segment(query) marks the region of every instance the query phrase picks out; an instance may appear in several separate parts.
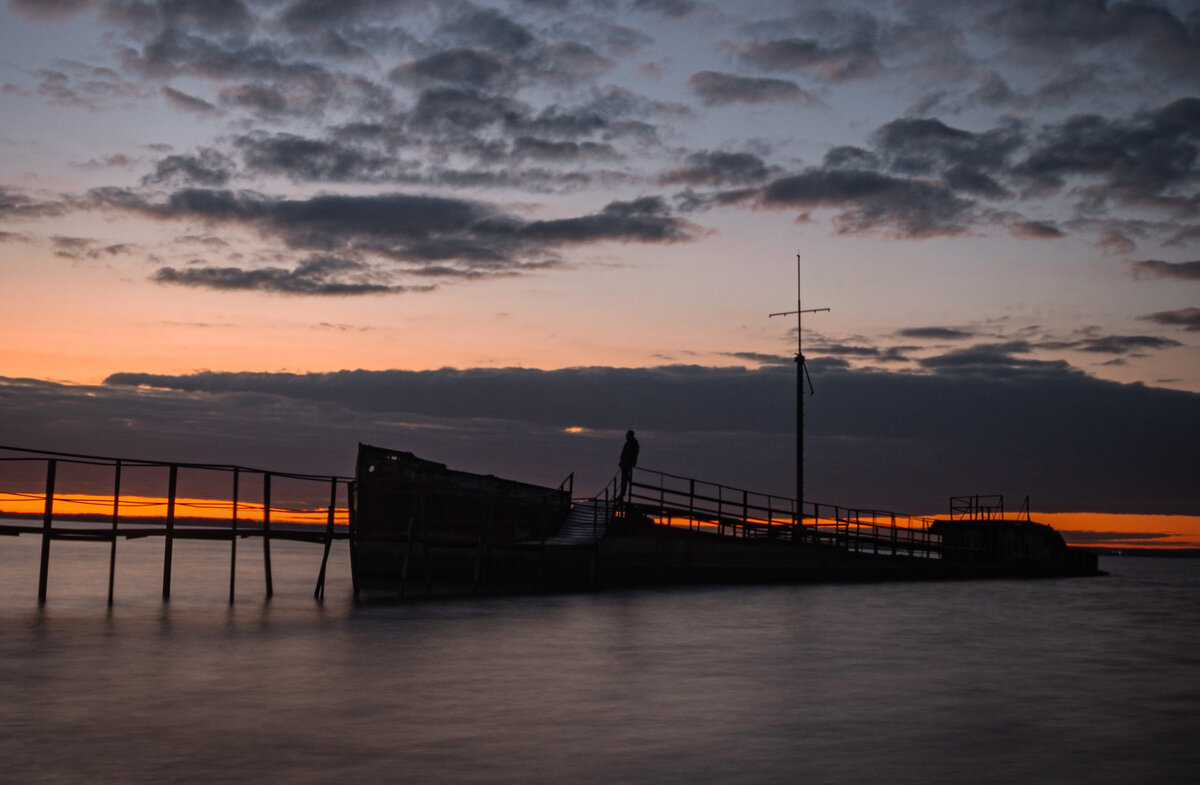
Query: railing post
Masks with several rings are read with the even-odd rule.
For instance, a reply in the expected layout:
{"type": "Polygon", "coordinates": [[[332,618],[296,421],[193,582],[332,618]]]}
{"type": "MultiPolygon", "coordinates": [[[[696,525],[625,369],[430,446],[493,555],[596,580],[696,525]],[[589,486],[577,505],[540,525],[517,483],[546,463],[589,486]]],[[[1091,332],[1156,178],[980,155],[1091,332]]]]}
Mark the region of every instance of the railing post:
{"type": "Polygon", "coordinates": [[[262,532],[264,564],[266,588],[266,595],[269,600],[273,595],[273,586],[270,555],[270,517],[271,501],[270,497],[271,489],[271,472],[264,472],[263,501],[263,527],[262,532]]]}
{"type": "Polygon", "coordinates": [[[121,473],[122,463],[120,459],[115,462],[112,519],[112,524],[110,554],[110,571],[108,585],[108,595],[107,604],[112,607],[114,598],[115,565],[118,530],[119,503],[121,480],[121,473]]]}
{"type": "Polygon", "coordinates": [[[53,500],[55,485],[57,460],[53,459],[48,459],[47,466],[44,507],[43,525],[38,592],[38,604],[44,604],[46,599],[51,536],[52,530],[53,500]]]}
{"type": "Polygon", "coordinates": [[[170,597],[174,523],[177,486],[177,473],[178,467],[175,463],[169,465],[168,503],[165,536],[164,561],[162,595],[163,601],[168,601],[170,597]]]}

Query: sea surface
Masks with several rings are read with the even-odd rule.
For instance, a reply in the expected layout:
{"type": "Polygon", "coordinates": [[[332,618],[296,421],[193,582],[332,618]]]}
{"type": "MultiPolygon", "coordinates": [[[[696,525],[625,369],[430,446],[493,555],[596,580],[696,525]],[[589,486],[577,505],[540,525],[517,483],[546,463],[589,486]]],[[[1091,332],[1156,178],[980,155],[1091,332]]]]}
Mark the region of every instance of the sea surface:
{"type": "Polygon", "coordinates": [[[361,605],[353,603],[345,544],[334,545],[324,602],[312,599],[322,548],[304,543],[272,543],[275,598],[265,599],[260,543],[238,542],[235,603],[229,604],[229,543],[176,541],[170,603],[162,603],[162,540],[119,542],[114,606],[107,607],[108,544],[53,542],[46,604],[37,603],[39,537],[0,537],[0,783],[611,783],[955,783],[1195,783],[1200,766],[1200,560],[1103,557],[1103,578],[682,589],[361,605]]]}

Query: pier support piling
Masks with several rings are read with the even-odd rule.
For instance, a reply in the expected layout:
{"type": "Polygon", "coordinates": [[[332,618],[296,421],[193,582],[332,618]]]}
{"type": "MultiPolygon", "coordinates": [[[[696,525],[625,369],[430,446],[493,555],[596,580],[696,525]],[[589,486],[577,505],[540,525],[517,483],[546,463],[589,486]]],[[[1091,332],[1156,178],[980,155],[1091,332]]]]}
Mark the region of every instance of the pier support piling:
{"type": "Polygon", "coordinates": [[[173,547],[178,468],[177,464],[170,464],[169,471],[168,504],[165,528],[164,568],[163,573],[162,599],[166,601],[170,600],[172,556],[173,547]]]}
{"type": "Polygon", "coordinates": [[[231,513],[231,546],[230,567],[229,602],[232,606],[235,600],[236,558],[238,531],[238,519],[239,485],[240,476],[238,467],[233,467],[233,479],[231,513]]]}
{"type": "Polygon", "coordinates": [[[326,570],[334,532],[334,527],[337,491],[337,479],[333,477],[331,481],[330,500],[328,510],[322,561],[314,594],[315,599],[323,599],[326,570]]]}
{"type": "Polygon", "coordinates": [[[121,460],[116,460],[114,468],[114,482],[112,516],[112,523],[110,553],[110,568],[108,584],[108,593],[107,604],[112,607],[114,599],[115,566],[116,562],[116,553],[118,534],[119,505],[121,481],[121,471],[122,465],[121,460]]]}
{"type": "Polygon", "coordinates": [[[264,475],[263,500],[263,528],[262,532],[264,564],[266,587],[266,596],[269,600],[273,595],[273,585],[270,552],[270,530],[271,490],[271,474],[267,471],[264,475]]]}
{"type": "Polygon", "coordinates": [[[43,525],[38,590],[38,601],[40,605],[45,603],[47,591],[50,544],[52,533],[53,500],[54,495],[57,461],[51,458],[47,463],[43,525]]]}

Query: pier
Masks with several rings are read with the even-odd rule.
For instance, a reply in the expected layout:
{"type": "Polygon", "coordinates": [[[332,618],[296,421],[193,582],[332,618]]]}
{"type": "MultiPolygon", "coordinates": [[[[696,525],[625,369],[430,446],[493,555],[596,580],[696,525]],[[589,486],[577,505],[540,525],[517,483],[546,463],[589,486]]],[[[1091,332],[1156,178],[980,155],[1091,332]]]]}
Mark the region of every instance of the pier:
{"type": "MultiPolygon", "coordinates": [[[[625,499],[619,501],[617,476],[596,496],[573,499],[573,474],[556,490],[565,500],[558,518],[544,522],[536,538],[497,538],[488,517],[496,514],[490,501],[477,508],[469,536],[450,535],[425,525],[425,511],[390,533],[357,533],[357,543],[384,547],[395,570],[399,597],[411,587],[456,583],[468,594],[586,588],[656,582],[728,582],[732,580],[777,580],[969,577],[962,565],[981,574],[1014,574],[1013,558],[1033,558],[1031,531],[1045,526],[1029,521],[1028,499],[1022,509],[1023,519],[1004,516],[1003,496],[952,497],[948,520],[797,500],[636,467],[625,499]],[[556,565],[572,571],[570,579],[542,582],[547,569],[556,565]],[[654,567],[642,565],[644,554],[654,552],[654,567]]],[[[108,545],[108,604],[113,603],[119,541],[141,538],[162,538],[162,601],[170,601],[175,541],[212,540],[229,542],[229,602],[234,602],[238,541],[257,539],[261,547],[263,590],[272,598],[271,542],[278,540],[305,542],[324,548],[312,595],[321,600],[332,542],[348,538],[355,549],[355,477],[299,474],[232,465],[139,460],[0,446],[0,535],[41,537],[36,599],[44,604],[51,586],[53,542],[84,541],[108,545]]],[[[1094,556],[1066,548],[1069,569],[1094,570],[1094,556]]],[[[430,491],[422,490],[420,509],[435,509],[441,504],[430,491]]]]}

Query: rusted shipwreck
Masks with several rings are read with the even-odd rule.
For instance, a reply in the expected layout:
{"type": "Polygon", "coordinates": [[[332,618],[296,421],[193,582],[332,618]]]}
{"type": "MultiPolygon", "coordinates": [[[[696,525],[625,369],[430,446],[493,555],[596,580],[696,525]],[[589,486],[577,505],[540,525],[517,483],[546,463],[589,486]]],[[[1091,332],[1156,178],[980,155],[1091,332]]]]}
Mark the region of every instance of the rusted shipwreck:
{"type": "Polygon", "coordinates": [[[409,453],[360,444],[352,493],[349,538],[355,595],[361,598],[461,594],[505,594],[681,584],[778,583],[854,580],[913,580],[1100,575],[1095,554],[1067,545],[1059,533],[1047,525],[997,514],[994,507],[977,505],[956,520],[932,520],[782,499],[639,469],[627,499],[615,500],[615,484],[593,498],[574,499],[570,477],[555,488],[452,469],[409,453]]]}

